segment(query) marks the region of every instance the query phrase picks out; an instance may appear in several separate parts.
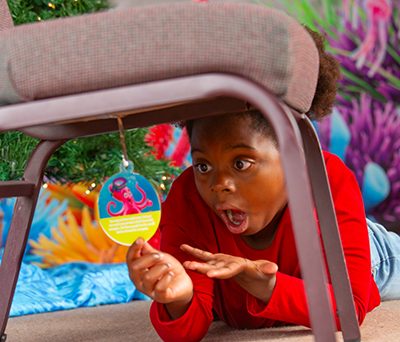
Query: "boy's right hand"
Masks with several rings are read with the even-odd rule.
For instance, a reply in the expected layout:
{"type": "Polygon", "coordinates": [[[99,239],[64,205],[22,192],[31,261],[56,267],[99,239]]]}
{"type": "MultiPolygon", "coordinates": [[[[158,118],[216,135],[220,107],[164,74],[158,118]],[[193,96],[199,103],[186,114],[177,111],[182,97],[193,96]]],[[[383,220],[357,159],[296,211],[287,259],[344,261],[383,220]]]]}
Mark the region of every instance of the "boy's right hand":
{"type": "Polygon", "coordinates": [[[142,238],[138,238],[131,246],[128,251],[126,259],[130,278],[138,290],[147,295],[157,302],[167,304],[166,307],[172,318],[176,318],[182,315],[186,310],[190,304],[193,294],[193,284],[191,279],[180,262],[170,254],[162,252],[152,247],[149,243],[145,242],[142,238]]]}

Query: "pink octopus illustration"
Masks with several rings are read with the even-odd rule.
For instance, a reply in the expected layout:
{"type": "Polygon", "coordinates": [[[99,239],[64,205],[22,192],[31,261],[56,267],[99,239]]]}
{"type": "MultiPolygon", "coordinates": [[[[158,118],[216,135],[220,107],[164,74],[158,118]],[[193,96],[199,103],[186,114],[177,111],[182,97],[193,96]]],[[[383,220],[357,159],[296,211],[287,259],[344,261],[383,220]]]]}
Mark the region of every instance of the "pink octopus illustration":
{"type": "Polygon", "coordinates": [[[110,216],[119,216],[140,213],[145,207],[152,206],[152,201],[147,198],[146,194],[142,188],[136,182],[136,189],[141,193],[142,197],[139,201],[136,201],[132,193],[126,184],[127,180],[122,177],[118,177],[110,184],[109,189],[111,193],[113,198],[124,204],[120,211],[114,212],[112,211],[112,207],[116,207],[117,203],[110,201],[107,205],[107,211],[110,216]]]}

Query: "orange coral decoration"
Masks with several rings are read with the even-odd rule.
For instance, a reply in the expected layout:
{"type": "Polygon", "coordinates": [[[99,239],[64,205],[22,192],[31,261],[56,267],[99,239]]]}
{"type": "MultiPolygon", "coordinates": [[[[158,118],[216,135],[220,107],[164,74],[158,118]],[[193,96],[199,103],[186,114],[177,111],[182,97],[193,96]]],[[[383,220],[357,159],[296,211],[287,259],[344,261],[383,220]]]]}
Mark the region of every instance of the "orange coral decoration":
{"type": "Polygon", "coordinates": [[[32,253],[42,257],[42,262],[38,265],[45,268],[59,265],[68,262],[74,262],[81,261],[97,263],[111,263],[124,262],[128,247],[119,245],[108,238],[99,225],[92,220],[88,207],[84,207],[81,212],[82,222],[82,226],[79,225],[73,213],[68,209],[66,215],[66,221],[62,216],[58,220],[59,227],[51,230],[52,236],[51,240],[42,234],[37,241],[31,241],[29,242],[32,247],[32,253]]]}
{"type": "Polygon", "coordinates": [[[67,200],[69,208],[74,215],[77,221],[80,226],[82,219],[82,209],[84,205],[90,207],[88,208],[94,210],[96,206],[95,205],[99,192],[100,185],[83,183],[72,184],[68,184],[46,183],[46,188],[50,193],[52,198],[62,201],[67,200]]]}

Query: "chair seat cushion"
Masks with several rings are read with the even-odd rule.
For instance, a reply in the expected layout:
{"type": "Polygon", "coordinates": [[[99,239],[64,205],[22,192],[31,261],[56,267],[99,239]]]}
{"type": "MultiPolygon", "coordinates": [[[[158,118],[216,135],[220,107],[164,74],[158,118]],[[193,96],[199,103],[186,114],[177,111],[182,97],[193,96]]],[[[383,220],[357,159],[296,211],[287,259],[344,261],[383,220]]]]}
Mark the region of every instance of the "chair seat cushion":
{"type": "Polygon", "coordinates": [[[273,92],[290,106],[302,112],[309,110],[316,86],[318,71],[318,52],[309,34],[293,19],[281,12],[259,5],[240,3],[225,3],[177,2],[153,4],[145,6],[128,8],[19,26],[0,32],[0,101],[2,105],[65,95],[203,73],[218,72],[240,75],[261,85],[273,92]]]}

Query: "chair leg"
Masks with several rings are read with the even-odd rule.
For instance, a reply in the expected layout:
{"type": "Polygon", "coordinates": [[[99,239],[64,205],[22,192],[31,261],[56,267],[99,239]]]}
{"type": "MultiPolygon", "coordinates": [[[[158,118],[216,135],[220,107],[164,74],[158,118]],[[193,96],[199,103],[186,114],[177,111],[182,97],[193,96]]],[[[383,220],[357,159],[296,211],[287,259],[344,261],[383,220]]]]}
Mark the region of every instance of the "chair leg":
{"type": "Polygon", "coordinates": [[[354,341],[360,341],[360,332],[358,323],[350,284],[346,266],[336,218],[332,202],[332,198],[320,146],[314,129],[310,120],[303,115],[298,122],[304,145],[307,165],[309,174],[318,217],[320,222],[320,228],[333,288],[337,305],[338,314],[341,325],[344,342],[354,341]]]}
{"type": "Polygon", "coordinates": [[[282,161],[285,170],[288,196],[293,228],[302,275],[305,283],[305,288],[309,309],[311,325],[314,333],[315,341],[325,342],[330,341],[335,341],[335,337],[334,333],[335,329],[331,302],[327,290],[327,280],[325,268],[323,262],[322,250],[317,232],[317,226],[313,216],[313,212],[311,191],[304,159],[298,150],[296,154],[287,150],[282,152],[282,161]]]}
{"type": "Polygon", "coordinates": [[[26,245],[33,216],[42,181],[44,169],[52,153],[65,142],[63,141],[41,141],[32,154],[27,164],[24,175],[24,181],[34,184],[32,194],[22,197],[18,197],[15,206],[12,221],[4,251],[3,258],[0,267],[0,341],[4,341],[7,335],[4,334],[19,273],[26,245]]]}
{"type": "Polygon", "coordinates": [[[307,298],[311,325],[316,342],[331,342],[336,341],[335,332],[335,325],[331,302],[327,287],[327,280],[321,244],[313,211],[313,198],[300,135],[297,124],[289,110],[270,102],[264,105],[260,102],[256,105],[273,125],[278,140],[282,163],[286,179],[286,187],[288,195],[288,203],[291,215],[296,246],[307,298]]]}

